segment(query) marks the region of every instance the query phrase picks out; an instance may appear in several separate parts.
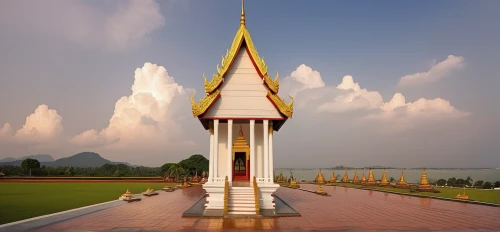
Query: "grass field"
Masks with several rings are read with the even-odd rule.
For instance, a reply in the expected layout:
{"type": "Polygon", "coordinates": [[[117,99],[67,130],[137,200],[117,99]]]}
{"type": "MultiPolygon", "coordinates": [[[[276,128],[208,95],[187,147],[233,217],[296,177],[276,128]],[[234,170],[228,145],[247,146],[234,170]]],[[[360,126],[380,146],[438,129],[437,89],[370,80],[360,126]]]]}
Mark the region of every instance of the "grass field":
{"type": "Polygon", "coordinates": [[[29,218],[58,212],[108,201],[115,200],[128,189],[133,193],[140,193],[144,191],[148,188],[159,189],[163,188],[167,184],[163,183],[101,183],[97,182],[89,183],[24,183],[8,182],[0,183],[0,224],[3,224],[29,218]]]}
{"type": "MultiPolygon", "coordinates": [[[[408,189],[388,188],[384,187],[368,186],[364,186],[355,184],[345,183],[336,183],[332,185],[339,186],[343,186],[355,188],[370,188],[383,190],[388,191],[405,193],[412,194],[418,194],[423,195],[440,197],[447,198],[451,198],[455,197],[458,193],[463,193],[464,190],[460,188],[446,188],[436,187],[435,189],[439,190],[441,193],[419,192],[412,192],[408,189]]],[[[473,200],[478,201],[497,204],[500,204],[500,191],[496,190],[471,189],[466,189],[465,191],[469,198],[473,200]]]]}

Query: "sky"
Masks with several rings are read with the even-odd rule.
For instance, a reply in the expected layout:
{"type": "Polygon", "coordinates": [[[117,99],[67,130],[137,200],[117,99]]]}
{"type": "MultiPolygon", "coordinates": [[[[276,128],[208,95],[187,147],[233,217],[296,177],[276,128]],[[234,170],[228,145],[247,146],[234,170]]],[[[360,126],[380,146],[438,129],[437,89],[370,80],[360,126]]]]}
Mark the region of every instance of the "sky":
{"type": "MultiPolygon", "coordinates": [[[[500,57],[500,1],[494,1],[341,1],[249,1],[245,2],[247,27],[259,52],[274,77],[276,71],[280,74],[280,96],[286,99],[288,95],[295,97],[294,115],[274,136],[274,167],[333,167],[339,165],[360,167],[374,165],[405,167],[500,167],[500,90],[500,57]]],[[[196,92],[196,100],[203,96],[203,73],[210,77],[230,46],[239,25],[241,2],[232,0],[206,1],[104,0],[100,1],[53,0],[41,1],[0,1],[0,158],[45,154],[59,158],[85,151],[97,152],[107,159],[140,165],[159,166],[166,162],[177,162],[197,152],[208,157],[209,135],[191,113],[190,96],[196,92]]]]}

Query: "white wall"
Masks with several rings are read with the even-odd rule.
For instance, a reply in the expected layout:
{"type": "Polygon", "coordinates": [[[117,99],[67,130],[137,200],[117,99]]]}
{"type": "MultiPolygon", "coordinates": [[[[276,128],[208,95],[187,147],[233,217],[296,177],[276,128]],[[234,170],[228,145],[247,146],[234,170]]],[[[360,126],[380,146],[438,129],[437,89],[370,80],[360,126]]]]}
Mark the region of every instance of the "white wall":
{"type": "Polygon", "coordinates": [[[245,48],[246,47],[242,47],[235,58],[230,68],[225,76],[224,82],[219,89],[221,90],[221,96],[210,108],[202,118],[210,118],[214,117],[225,118],[266,118],[281,119],[282,117],[274,106],[267,97],[267,88],[258,74],[245,48]]]}

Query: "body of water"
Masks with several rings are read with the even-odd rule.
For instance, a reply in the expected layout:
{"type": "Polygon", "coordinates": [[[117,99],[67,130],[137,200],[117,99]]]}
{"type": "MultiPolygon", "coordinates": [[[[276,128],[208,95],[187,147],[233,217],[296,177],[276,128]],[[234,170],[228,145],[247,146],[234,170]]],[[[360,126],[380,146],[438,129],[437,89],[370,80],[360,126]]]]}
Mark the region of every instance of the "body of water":
{"type": "MultiPolygon", "coordinates": [[[[469,175],[474,182],[478,180],[488,181],[492,183],[496,181],[500,181],[500,169],[460,169],[446,170],[428,169],[426,170],[429,181],[452,178],[452,177],[466,179],[469,175]]],[[[274,174],[278,175],[283,171],[283,175],[289,177],[291,171],[298,182],[303,179],[307,181],[312,181],[315,179],[319,169],[300,169],[276,168],[274,174]]],[[[422,169],[404,169],[405,180],[409,183],[418,183],[422,174],[422,169]]],[[[334,171],[338,181],[342,178],[346,170],[336,169],[321,169],[322,172],[326,180],[328,181],[332,175],[332,171],[334,171]]],[[[388,181],[392,176],[397,181],[400,177],[402,169],[387,169],[386,172],[388,181]]],[[[381,180],[383,169],[372,169],[376,180],[381,180]]],[[[369,169],[358,169],[358,175],[360,180],[364,171],[366,177],[368,177],[369,169]]],[[[355,170],[347,170],[350,181],[354,176],[355,170]]]]}

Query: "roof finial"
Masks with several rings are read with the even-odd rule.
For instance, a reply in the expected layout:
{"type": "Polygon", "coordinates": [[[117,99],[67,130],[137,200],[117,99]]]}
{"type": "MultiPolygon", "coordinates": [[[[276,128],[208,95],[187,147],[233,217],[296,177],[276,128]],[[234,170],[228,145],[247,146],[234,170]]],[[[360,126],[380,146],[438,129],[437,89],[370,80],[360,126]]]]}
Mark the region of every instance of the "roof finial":
{"type": "Polygon", "coordinates": [[[242,0],[242,5],[241,14],[240,23],[241,25],[245,25],[245,15],[244,4],[244,0],[242,0]]]}

